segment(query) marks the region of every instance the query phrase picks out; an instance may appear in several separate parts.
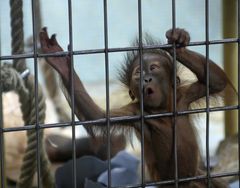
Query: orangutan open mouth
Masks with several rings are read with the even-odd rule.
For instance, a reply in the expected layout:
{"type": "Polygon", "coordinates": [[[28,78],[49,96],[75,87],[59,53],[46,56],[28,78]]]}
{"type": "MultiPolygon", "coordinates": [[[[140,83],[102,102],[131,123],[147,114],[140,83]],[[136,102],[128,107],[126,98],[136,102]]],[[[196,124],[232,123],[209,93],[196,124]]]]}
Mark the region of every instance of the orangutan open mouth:
{"type": "Polygon", "coordinates": [[[149,87],[148,89],[147,87],[145,92],[147,96],[149,96],[153,94],[154,93],[153,89],[149,87]]]}

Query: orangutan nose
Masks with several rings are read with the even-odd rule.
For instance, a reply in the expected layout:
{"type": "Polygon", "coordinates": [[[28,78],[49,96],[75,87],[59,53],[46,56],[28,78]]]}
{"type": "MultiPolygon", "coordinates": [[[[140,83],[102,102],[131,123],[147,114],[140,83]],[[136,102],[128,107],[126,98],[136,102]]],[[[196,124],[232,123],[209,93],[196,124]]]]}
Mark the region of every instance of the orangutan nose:
{"type": "Polygon", "coordinates": [[[152,77],[150,76],[145,76],[144,79],[145,84],[146,83],[150,83],[152,81],[152,77]]]}

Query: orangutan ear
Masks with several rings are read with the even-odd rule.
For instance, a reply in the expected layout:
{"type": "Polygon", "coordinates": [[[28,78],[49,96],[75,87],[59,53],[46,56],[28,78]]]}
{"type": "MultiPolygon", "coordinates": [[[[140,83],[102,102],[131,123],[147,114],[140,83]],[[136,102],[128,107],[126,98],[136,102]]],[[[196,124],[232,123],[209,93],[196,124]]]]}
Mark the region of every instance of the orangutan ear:
{"type": "Polygon", "coordinates": [[[131,90],[129,90],[129,95],[133,102],[135,100],[135,96],[133,94],[131,90]]]}

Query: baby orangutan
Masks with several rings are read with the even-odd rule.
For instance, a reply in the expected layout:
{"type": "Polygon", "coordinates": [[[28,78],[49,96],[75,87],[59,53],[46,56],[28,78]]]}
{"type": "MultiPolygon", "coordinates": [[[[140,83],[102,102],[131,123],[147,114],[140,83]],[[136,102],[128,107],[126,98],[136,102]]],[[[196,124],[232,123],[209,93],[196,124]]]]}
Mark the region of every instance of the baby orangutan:
{"type": "MultiPolygon", "coordinates": [[[[174,68],[172,58],[166,51],[159,49],[153,50],[144,50],[142,58],[143,62],[143,89],[140,88],[140,72],[139,53],[135,52],[129,52],[124,65],[120,74],[120,79],[128,88],[132,102],[118,109],[112,109],[110,113],[112,117],[138,115],[140,114],[140,92],[143,92],[144,114],[155,114],[167,112],[173,112],[173,74],[174,68]]],[[[147,119],[144,123],[145,137],[144,141],[145,151],[145,163],[149,171],[151,179],[155,181],[174,179],[175,175],[174,170],[174,158],[173,117],[162,117],[157,119],[147,119]]],[[[177,111],[181,111],[188,110],[191,103],[205,96],[206,96],[206,58],[199,54],[186,48],[190,41],[190,36],[184,29],[176,29],[167,31],[166,35],[169,44],[176,43],[178,47],[176,51],[177,60],[192,71],[197,76],[197,81],[187,86],[180,86],[180,78],[177,78],[177,111]]],[[[194,177],[192,176],[203,175],[199,167],[199,152],[197,140],[192,126],[189,119],[189,115],[176,116],[177,136],[178,172],[179,178],[194,177]]],[[[106,117],[105,111],[100,108],[93,100],[85,89],[80,79],[74,71],[73,74],[74,84],[75,108],[77,117],[81,120],[94,120],[106,117]]],[[[47,63],[51,65],[59,74],[68,93],[70,93],[70,67],[71,61],[69,56],[64,57],[46,57],[47,63]]],[[[227,78],[224,72],[214,63],[209,59],[209,93],[214,94],[223,91],[227,83],[227,78]]],[[[63,51],[54,34],[50,39],[45,28],[40,32],[40,40],[43,53],[51,53],[63,51]]],[[[184,188],[203,188],[207,187],[206,180],[192,181],[179,183],[179,187],[184,188]]],[[[133,127],[139,138],[140,136],[139,122],[132,122],[130,123],[122,124],[119,129],[125,131],[129,127],[133,127]]],[[[212,187],[222,188],[227,186],[216,180],[211,180],[212,187]]],[[[176,187],[173,184],[169,185],[163,185],[160,187],[176,187]]],[[[101,125],[94,129],[102,129],[101,125]]],[[[116,129],[118,129],[117,125],[112,125],[116,129]]],[[[169,50],[170,54],[173,50],[169,50]]]]}

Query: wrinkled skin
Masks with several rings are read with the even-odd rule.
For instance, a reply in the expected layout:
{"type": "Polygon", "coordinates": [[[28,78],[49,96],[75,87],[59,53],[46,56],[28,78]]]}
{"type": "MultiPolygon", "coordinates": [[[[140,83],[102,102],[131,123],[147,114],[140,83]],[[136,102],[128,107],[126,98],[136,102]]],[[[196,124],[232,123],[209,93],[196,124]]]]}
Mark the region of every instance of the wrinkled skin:
{"type": "MultiPolygon", "coordinates": [[[[171,58],[167,55],[160,54],[147,51],[143,53],[143,92],[144,114],[152,114],[173,111],[173,64],[171,58]]],[[[152,180],[156,181],[174,179],[174,166],[173,121],[173,117],[164,117],[157,119],[151,119],[145,120],[145,138],[144,142],[145,150],[145,162],[147,166],[152,180]]],[[[177,79],[177,111],[181,111],[189,109],[189,105],[193,102],[206,95],[206,86],[205,73],[206,58],[201,55],[186,48],[189,43],[190,39],[189,33],[182,29],[168,30],[166,34],[169,44],[176,43],[178,47],[176,50],[176,56],[178,61],[187,67],[196,75],[198,80],[190,85],[180,87],[178,84],[179,79],[177,79]]],[[[199,168],[199,150],[195,134],[188,115],[176,116],[177,138],[178,166],[178,178],[191,177],[203,174],[199,168]]],[[[74,84],[75,88],[74,90],[76,115],[81,120],[94,120],[105,117],[105,112],[94,102],[85,89],[81,81],[75,72],[73,72],[74,84]]],[[[140,109],[139,101],[141,89],[139,89],[140,75],[139,58],[137,58],[132,71],[129,89],[129,93],[133,101],[127,105],[120,108],[111,110],[111,116],[124,116],[139,115],[140,109]]],[[[209,73],[209,91],[212,95],[221,91],[226,87],[227,81],[225,73],[214,63],[208,59],[210,75],[209,73]]],[[[46,58],[47,62],[59,73],[66,88],[70,94],[70,68],[71,60],[67,55],[66,57],[50,57],[46,58]]],[[[40,33],[40,40],[43,53],[59,52],[64,50],[59,45],[54,34],[50,39],[45,28],[40,33]]],[[[178,187],[193,188],[204,188],[208,186],[204,180],[185,183],[180,183],[178,187]]],[[[127,123],[120,126],[134,127],[137,134],[140,140],[139,122],[127,123]]],[[[223,183],[213,180],[212,187],[226,187],[223,183]]],[[[169,185],[164,187],[174,187],[174,185],[169,185]]],[[[167,50],[171,54],[172,50],[167,50]]]]}

